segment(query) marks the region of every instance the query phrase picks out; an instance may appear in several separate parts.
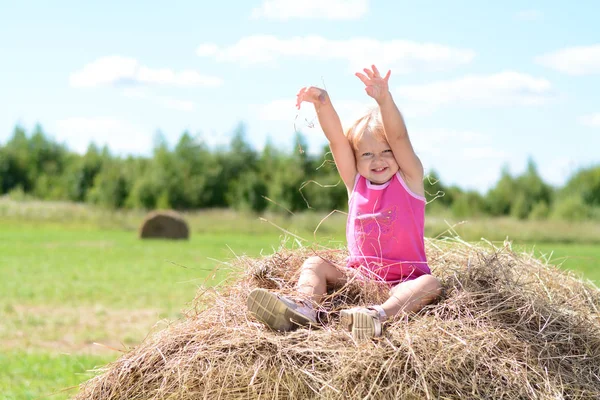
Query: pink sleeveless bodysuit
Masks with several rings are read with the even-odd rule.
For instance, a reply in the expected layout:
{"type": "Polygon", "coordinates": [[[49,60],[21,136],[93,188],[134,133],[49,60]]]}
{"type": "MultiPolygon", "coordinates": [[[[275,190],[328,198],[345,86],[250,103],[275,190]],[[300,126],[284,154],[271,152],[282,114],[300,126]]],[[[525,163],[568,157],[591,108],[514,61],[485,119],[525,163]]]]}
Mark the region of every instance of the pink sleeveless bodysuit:
{"type": "Polygon", "coordinates": [[[424,228],[425,198],[414,193],[407,187],[400,174],[396,173],[391,180],[381,185],[375,185],[358,174],[349,201],[349,210],[346,230],[349,253],[348,266],[359,269],[364,275],[374,279],[380,279],[393,284],[417,278],[422,275],[431,273],[427,263],[424,245],[424,228]]]}

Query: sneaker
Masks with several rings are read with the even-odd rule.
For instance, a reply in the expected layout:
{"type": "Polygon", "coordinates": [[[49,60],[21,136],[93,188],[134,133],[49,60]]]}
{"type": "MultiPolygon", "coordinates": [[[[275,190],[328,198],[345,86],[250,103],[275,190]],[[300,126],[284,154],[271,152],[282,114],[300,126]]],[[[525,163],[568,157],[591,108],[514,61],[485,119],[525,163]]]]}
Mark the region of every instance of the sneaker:
{"type": "Polygon", "coordinates": [[[340,311],[341,324],[349,331],[355,339],[360,340],[382,336],[382,325],[380,315],[377,310],[363,307],[358,307],[340,311]]]}
{"type": "Polygon", "coordinates": [[[258,288],[251,291],[248,297],[247,306],[251,314],[271,328],[278,331],[289,331],[293,330],[299,326],[313,325],[317,325],[316,314],[315,310],[308,306],[299,304],[283,296],[280,296],[261,288],[258,288]]]}

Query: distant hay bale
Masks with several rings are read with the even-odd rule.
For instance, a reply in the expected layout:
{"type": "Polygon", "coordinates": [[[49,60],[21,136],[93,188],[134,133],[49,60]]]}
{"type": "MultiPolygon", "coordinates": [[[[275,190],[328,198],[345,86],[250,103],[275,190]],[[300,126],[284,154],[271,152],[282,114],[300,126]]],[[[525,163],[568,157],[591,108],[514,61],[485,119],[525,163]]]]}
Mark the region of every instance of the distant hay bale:
{"type": "MultiPolygon", "coordinates": [[[[387,291],[378,283],[353,281],[326,299],[325,327],[317,330],[300,329],[290,333],[273,332],[252,318],[246,310],[247,295],[254,287],[265,287],[284,293],[292,292],[302,260],[315,251],[307,249],[294,251],[282,250],[271,256],[259,259],[241,258],[234,267],[244,271],[243,276],[232,285],[199,291],[194,308],[185,319],[157,333],[101,370],[98,375],[81,385],[77,399],[237,399],[241,398],[318,399],[600,399],[600,291],[595,286],[526,254],[515,254],[509,246],[473,245],[458,241],[429,240],[426,246],[433,273],[441,279],[445,290],[439,302],[426,307],[416,315],[385,323],[384,338],[358,343],[338,325],[338,311],[348,305],[377,303],[385,299],[387,291]]],[[[331,250],[317,253],[340,263],[346,252],[331,250]]]]}
{"type": "Polygon", "coordinates": [[[179,239],[189,239],[189,229],[187,223],[180,214],[172,210],[161,210],[151,212],[147,215],[142,224],[139,231],[139,236],[141,239],[152,238],[179,239]]]}

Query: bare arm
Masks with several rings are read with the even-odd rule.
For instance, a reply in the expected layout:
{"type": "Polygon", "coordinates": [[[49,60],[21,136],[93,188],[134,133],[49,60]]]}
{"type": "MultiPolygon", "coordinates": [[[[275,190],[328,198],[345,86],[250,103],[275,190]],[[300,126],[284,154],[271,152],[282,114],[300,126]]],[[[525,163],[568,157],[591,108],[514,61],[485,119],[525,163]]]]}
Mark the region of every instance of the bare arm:
{"type": "Polygon", "coordinates": [[[394,101],[391,95],[388,91],[379,104],[387,140],[391,147],[397,162],[401,170],[408,180],[422,182],[424,173],[422,163],[414,151],[403,118],[394,101]]]}
{"type": "Polygon", "coordinates": [[[422,163],[414,151],[403,118],[394,101],[388,87],[388,82],[391,72],[390,70],[383,79],[377,69],[373,64],[372,70],[364,69],[366,74],[358,73],[355,75],[366,85],[365,89],[368,95],[374,98],[377,102],[380,108],[382,119],[387,140],[391,148],[400,170],[410,188],[418,194],[424,194],[423,181],[423,175],[424,175],[422,163]]]}
{"type": "Polygon", "coordinates": [[[302,88],[298,94],[297,101],[297,107],[300,108],[301,103],[304,101],[313,103],[318,116],[319,122],[328,140],[336,166],[349,194],[352,191],[355,177],[357,173],[354,152],[348,140],[344,134],[339,117],[331,102],[329,95],[325,90],[314,87],[302,88]]]}

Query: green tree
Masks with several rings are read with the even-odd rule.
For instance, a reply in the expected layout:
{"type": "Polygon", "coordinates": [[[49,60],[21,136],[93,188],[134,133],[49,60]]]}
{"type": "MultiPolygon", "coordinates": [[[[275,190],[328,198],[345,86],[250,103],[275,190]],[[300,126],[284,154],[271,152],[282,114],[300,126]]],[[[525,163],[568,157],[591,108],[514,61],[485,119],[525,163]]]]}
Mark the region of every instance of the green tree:
{"type": "Polygon", "coordinates": [[[140,175],[134,182],[126,200],[125,205],[130,208],[150,210],[155,208],[158,202],[159,191],[160,189],[155,183],[153,179],[148,176],[140,175]]]}
{"type": "Polygon", "coordinates": [[[47,138],[40,125],[36,125],[30,139],[28,148],[30,164],[29,165],[29,173],[31,181],[34,181],[37,176],[43,173],[53,176],[59,175],[63,173],[65,165],[67,153],[67,149],[63,146],[47,138]]]}
{"type": "Polygon", "coordinates": [[[437,171],[433,170],[424,176],[424,184],[425,196],[428,204],[442,205],[440,206],[446,207],[450,206],[454,200],[451,193],[446,186],[442,183],[437,171]]]}
{"type": "Polygon", "coordinates": [[[230,182],[229,189],[226,197],[227,203],[236,209],[256,212],[260,213],[266,210],[269,204],[266,198],[268,194],[268,187],[265,181],[261,178],[257,172],[251,170],[243,173],[238,177],[230,182]]]}
{"type": "Polygon", "coordinates": [[[305,163],[312,166],[309,170],[299,189],[307,204],[311,208],[316,210],[329,211],[337,210],[341,211],[347,209],[348,196],[346,187],[342,180],[336,167],[329,146],[327,145],[323,147],[320,156],[306,160],[305,163]]]}
{"type": "Polygon", "coordinates": [[[110,155],[102,154],[100,149],[92,142],[88,147],[85,155],[74,157],[69,164],[68,171],[66,179],[68,198],[73,201],[83,201],[86,199],[88,192],[93,186],[95,177],[102,169],[104,164],[110,161],[110,155]]]}
{"type": "Polygon", "coordinates": [[[515,199],[521,202],[517,208],[516,204],[512,213],[516,217],[522,219],[526,219],[531,212],[535,204],[542,203],[551,204],[553,194],[553,190],[551,186],[545,183],[539,174],[535,163],[531,157],[528,161],[526,170],[523,175],[517,178],[518,193],[515,199]]]}
{"type": "Polygon", "coordinates": [[[209,205],[220,207],[233,206],[237,200],[235,196],[242,190],[235,187],[235,181],[239,185],[241,174],[255,173],[258,169],[258,156],[256,152],[246,140],[245,125],[239,124],[236,128],[229,146],[225,151],[221,151],[217,153],[216,161],[220,168],[219,175],[212,178],[210,184],[213,195],[209,205]]]}
{"type": "Polygon", "coordinates": [[[576,195],[572,195],[567,197],[562,198],[555,203],[551,212],[551,217],[554,219],[558,219],[570,221],[583,221],[587,219],[592,215],[592,208],[584,202],[581,196],[576,195]]]}
{"type": "Polygon", "coordinates": [[[177,168],[181,173],[183,181],[182,192],[182,206],[185,208],[193,208],[204,207],[209,204],[211,195],[211,189],[207,183],[215,181],[221,170],[220,166],[216,164],[216,160],[214,156],[210,151],[199,135],[192,137],[188,132],[184,132],[174,150],[175,163],[177,164],[177,168]]]}
{"type": "Polygon", "coordinates": [[[14,128],[13,134],[4,147],[0,159],[0,172],[2,175],[2,193],[7,193],[12,189],[20,186],[24,192],[30,192],[33,187],[33,183],[30,179],[29,168],[30,157],[29,156],[29,142],[27,138],[25,130],[19,125],[14,128]]]}
{"type": "Polygon", "coordinates": [[[102,170],[95,176],[93,188],[89,191],[88,199],[91,203],[112,209],[116,209],[124,207],[129,193],[129,186],[124,170],[124,162],[118,159],[114,159],[109,163],[105,164],[102,170]]]}
{"type": "Polygon", "coordinates": [[[490,214],[495,216],[510,215],[511,207],[513,201],[513,197],[517,192],[517,184],[515,179],[510,174],[506,165],[502,170],[500,179],[495,186],[486,194],[486,203],[490,214]]]}
{"type": "Polygon", "coordinates": [[[544,220],[548,218],[550,214],[550,209],[549,205],[545,202],[542,201],[535,204],[532,209],[529,215],[529,219],[538,221],[540,220],[544,220]]]}
{"type": "Polygon", "coordinates": [[[573,195],[581,197],[584,204],[593,207],[600,207],[600,165],[597,166],[581,169],[570,178],[561,191],[561,197],[568,197],[573,195]]]}
{"type": "Polygon", "coordinates": [[[454,200],[451,205],[451,210],[454,216],[459,217],[468,217],[481,215],[484,211],[485,207],[485,201],[482,195],[475,191],[471,191],[463,192],[461,191],[454,196],[454,200]]]}

